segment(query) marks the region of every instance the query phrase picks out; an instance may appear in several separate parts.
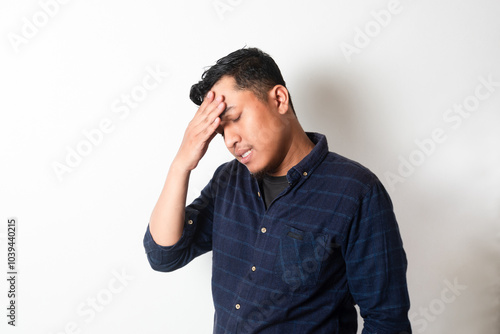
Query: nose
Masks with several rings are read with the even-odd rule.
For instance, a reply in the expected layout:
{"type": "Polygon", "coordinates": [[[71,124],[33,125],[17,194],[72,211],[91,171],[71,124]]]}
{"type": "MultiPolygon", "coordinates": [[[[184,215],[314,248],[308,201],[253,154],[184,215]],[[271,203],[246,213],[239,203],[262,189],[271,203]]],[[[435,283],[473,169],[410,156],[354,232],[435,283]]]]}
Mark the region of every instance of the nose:
{"type": "Polygon", "coordinates": [[[231,151],[235,148],[236,144],[240,142],[242,140],[241,139],[235,126],[229,124],[224,127],[224,139],[226,147],[231,151]]]}

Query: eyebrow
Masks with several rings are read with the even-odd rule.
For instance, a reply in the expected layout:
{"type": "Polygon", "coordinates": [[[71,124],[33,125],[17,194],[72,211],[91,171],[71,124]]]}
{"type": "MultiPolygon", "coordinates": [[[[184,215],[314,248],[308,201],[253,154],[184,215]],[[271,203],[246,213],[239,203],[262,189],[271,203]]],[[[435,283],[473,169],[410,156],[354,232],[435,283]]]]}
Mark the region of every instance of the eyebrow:
{"type": "Polygon", "coordinates": [[[231,111],[231,110],[236,106],[232,105],[227,107],[226,108],[220,115],[219,118],[222,119],[226,114],[226,113],[231,111]]]}

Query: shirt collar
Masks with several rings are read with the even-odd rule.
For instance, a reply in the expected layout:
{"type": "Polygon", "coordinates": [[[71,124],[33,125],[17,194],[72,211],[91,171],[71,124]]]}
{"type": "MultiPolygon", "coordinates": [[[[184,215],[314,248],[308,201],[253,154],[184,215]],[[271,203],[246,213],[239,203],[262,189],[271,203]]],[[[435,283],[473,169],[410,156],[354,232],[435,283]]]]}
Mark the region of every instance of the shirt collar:
{"type": "Polygon", "coordinates": [[[299,181],[302,178],[307,178],[313,173],[316,168],[323,160],[329,152],[327,140],[325,136],[319,133],[305,132],[309,138],[315,145],[311,152],[296,165],[289,170],[287,174],[287,179],[290,185],[292,185],[299,181]]]}

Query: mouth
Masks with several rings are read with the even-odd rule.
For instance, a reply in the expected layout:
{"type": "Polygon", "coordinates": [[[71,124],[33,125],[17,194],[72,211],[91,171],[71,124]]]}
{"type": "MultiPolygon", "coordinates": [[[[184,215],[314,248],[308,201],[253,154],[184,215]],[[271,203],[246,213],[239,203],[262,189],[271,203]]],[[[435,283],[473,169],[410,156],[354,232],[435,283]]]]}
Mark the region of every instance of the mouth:
{"type": "Polygon", "coordinates": [[[238,157],[240,157],[240,161],[243,165],[244,164],[248,163],[252,155],[253,150],[251,149],[249,149],[249,150],[245,152],[238,157]]]}

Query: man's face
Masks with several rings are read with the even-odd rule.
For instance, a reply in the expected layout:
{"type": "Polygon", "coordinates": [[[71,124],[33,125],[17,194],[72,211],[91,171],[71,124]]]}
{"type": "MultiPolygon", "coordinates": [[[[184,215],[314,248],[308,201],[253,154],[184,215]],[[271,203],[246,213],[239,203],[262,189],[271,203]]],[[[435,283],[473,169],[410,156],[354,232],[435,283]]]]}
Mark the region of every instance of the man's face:
{"type": "Polygon", "coordinates": [[[273,175],[285,175],[288,170],[283,170],[283,164],[291,143],[291,133],[287,123],[287,115],[283,115],[283,108],[276,100],[271,90],[266,104],[258,99],[254,93],[249,90],[237,90],[234,78],[224,75],[212,88],[216,96],[223,96],[227,107],[221,116],[221,124],[217,131],[223,135],[225,143],[228,149],[236,158],[240,162],[245,165],[252,174],[256,175],[266,173],[273,175]]]}

